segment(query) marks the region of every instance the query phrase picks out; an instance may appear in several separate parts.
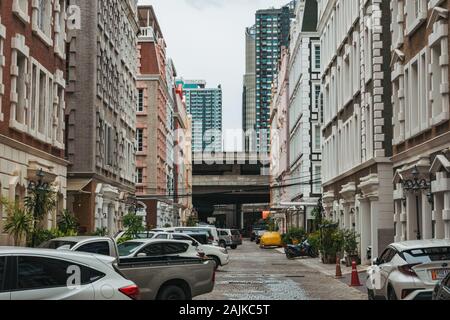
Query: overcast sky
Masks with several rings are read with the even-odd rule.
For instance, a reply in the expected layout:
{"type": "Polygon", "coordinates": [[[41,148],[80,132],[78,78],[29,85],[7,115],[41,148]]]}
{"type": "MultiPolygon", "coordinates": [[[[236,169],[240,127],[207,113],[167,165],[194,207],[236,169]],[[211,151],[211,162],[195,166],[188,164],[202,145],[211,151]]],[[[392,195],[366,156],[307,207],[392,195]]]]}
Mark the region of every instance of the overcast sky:
{"type": "MultiPolygon", "coordinates": [[[[164,36],[167,43],[168,54],[174,61],[178,74],[186,79],[201,79],[206,80],[208,86],[215,87],[221,83],[223,90],[223,122],[224,129],[242,129],[242,95],[243,77],[245,70],[245,28],[254,24],[256,10],[272,7],[280,7],[290,1],[286,0],[139,0],[139,4],[153,5],[164,36]]],[[[231,149],[231,145],[227,144],[226,149],[231,149]]]]}

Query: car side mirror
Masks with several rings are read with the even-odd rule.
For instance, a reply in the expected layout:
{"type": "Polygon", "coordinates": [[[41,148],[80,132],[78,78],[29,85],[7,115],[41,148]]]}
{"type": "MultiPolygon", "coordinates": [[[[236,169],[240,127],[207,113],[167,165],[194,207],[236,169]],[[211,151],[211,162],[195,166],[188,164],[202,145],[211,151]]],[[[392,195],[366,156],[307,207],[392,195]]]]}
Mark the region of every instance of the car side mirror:
{"type": "Polygon", "coordinates": [[[139,258],[147,257],[148,256],[144,253],[138,253],[137,256],[139,258]]]}
{"type": "Polygon", "coordinates": [[[192,241],[192,245],[195,247],[198,247],[198,243],[196,241],[192,241]]]}
{"type": "Polygon", "coordinates": [[[381,260],[378,258],[374,258],[373,260],[373,264],[376,265],[380,265],[381,264],[381,260]]]}

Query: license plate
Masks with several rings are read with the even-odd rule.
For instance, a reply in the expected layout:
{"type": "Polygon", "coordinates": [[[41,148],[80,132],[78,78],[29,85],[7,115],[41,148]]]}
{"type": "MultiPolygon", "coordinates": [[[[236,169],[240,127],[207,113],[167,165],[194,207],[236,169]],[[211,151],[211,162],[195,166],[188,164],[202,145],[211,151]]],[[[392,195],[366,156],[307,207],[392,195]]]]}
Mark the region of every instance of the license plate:
{"type": "Polygon", "coordinates": [[[450,269],[436,269],[431,271],[432,279],[433,280],[441,280],[445,278],[450,272],[450,269]]]}

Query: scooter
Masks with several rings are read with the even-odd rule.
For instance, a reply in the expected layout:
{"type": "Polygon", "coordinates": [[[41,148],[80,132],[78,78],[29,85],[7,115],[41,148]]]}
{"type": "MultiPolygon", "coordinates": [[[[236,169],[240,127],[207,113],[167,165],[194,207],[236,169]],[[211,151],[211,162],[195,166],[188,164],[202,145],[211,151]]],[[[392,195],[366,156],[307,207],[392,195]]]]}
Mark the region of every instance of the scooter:
{"type": "Polygon", "coordinates": [[[285,248],[285,253],[287,258],[289,259],[293,259],[299,257],[308,257],[315,258],[318,256],[316,252],[313,247],[309,244],[308,240],[306,239],[301,243],[297,245],[287,245],[285,248]]]}

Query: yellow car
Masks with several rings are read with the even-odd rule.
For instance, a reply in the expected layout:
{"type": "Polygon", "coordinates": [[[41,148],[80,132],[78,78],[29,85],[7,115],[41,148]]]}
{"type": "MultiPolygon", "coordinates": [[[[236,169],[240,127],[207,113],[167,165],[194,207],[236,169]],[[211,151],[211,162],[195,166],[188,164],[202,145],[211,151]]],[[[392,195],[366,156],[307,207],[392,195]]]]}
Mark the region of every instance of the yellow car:
{"type": "Polygon", "coordinates": [[[270,247],[281,247],[283,246],[282,241],[282,237],[280,233],[278,232],[265,232],[261,237],[260,242],[260,246],[261,248],[270,247]]]}

